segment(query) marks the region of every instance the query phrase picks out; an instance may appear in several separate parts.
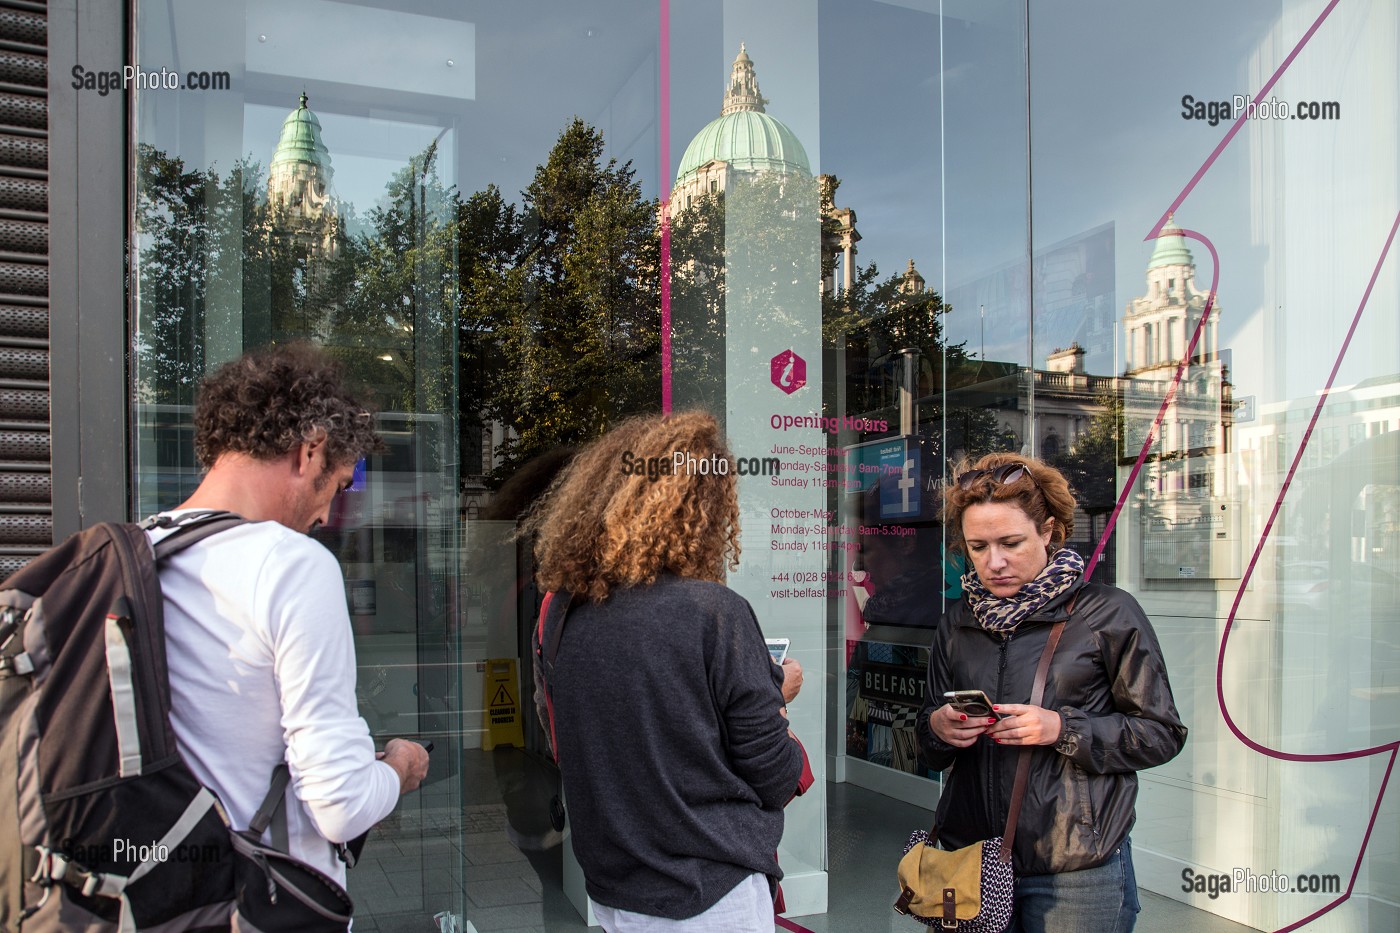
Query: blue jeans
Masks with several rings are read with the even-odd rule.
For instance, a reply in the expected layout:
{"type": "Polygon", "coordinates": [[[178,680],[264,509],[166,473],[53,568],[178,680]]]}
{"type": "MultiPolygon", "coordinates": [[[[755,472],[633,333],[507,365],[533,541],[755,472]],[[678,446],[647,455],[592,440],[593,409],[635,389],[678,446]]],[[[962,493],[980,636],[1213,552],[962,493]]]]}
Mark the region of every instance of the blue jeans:
{"type": "Polygon", "coordinates": [[[1131,933],[1140,907],[1129,840],[1125,839],[1122,845],[1105,864],[1089,869],[1053,874],[1025,876],[1016,878],[1014,914],[1007,933],[1131,933]]]}

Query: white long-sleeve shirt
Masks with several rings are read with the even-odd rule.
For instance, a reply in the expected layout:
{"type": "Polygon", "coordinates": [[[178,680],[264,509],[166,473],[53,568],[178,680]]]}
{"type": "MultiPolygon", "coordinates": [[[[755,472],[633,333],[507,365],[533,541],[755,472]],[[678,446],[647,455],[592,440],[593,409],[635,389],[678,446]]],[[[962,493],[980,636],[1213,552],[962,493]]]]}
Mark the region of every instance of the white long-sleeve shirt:
{"type": "MultiPolygon", "coordinates": [[[[332,555],[315,540],[271,521],[228,528],[172,556],[161,568],[173,727],[181,753],[197,778],[218,795],[236,828],[246,828],[267,792],[273,768],[286,757],[292,780],[285,802],[290,853],[344,883],[345,871],[329,842],[343,842],[360,835],[393,810],[399,795],[399,777],[389,765],[377,760],[369,730],[357,711],[355,650],[340,568],[332,555]]],[[[169,532],[152,531],[153,541],[169,532]]]]}

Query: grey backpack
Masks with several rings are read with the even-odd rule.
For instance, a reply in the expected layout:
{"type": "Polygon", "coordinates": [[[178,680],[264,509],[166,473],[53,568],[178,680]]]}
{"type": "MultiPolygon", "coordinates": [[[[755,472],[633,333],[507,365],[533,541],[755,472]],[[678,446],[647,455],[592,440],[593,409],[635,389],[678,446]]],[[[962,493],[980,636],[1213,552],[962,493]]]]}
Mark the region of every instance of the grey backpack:
{"type": "Polygon", "coordinates": [[[210,535],[245,521],[232,513],[209,512],[132,524],[104,524],[79,532],[22,567],[0,585],[0,897],[0,931],[120,930],[228,925],[234,896],[235,862],[226,816],[214,794],[200,784],[180,756],[169,718],[170,702],[158,561],[210,535]],[[153,549],[144,529],[179,525],[153,549]]]}

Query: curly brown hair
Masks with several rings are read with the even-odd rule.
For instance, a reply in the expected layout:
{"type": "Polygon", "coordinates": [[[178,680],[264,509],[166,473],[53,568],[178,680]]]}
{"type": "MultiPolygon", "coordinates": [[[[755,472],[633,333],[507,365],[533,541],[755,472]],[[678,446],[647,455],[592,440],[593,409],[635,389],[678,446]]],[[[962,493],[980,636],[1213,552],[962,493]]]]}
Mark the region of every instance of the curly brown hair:
{"type": "Polygon", "coordinates": [[[220,367],[202,380],[195,411],[195,454],[207,470],[226,452],[244,453],[261,460],[275,459],[323,433],[326,440],[326,462],[328,470],[343,466],[382,446],[370,411],[348,393],[339,367],[324,351],[310,344],[300,342],[254,350],[220,367]]]}
{"type": "Polygon", "coordinates": [[[973,463],[963,462],[955,468],[953,480],[945,485],[942,515],[953,549],[965,554],[961,519],[966,508],[972,505],[994,502],[1009,502],[1017,505],[1040,529],[1048,518],[1055,518],[1049,548],[1051,552],[1061,547],[1073,531],[1076,500],[1064,475],[1058,470],[1040,460],[1010,453],[991,453],[973,463]],[[965,489],[959,480],[971,471],[991,471],[1007,465],[1021,465],[1028,471],[1009,483],[997,483],[989,472],[973,480],[965,489]]]}
{"type": "Polygon", "coordinates": [[[614,588],[652,584],[663,571],[690,578],[722,583],[727,570],[737,567],[740,549],[736,469],[714,416],[694,410],[665,417],[657,415],[628,419],[579,452],[526,522],[523,530],[536,535],[537,580],[547,591],[565,590],[601,603],[614,588]],[[670,465],[676,451],[713,464],[724,463],[726,472],[647,471],[637,465],[670,465]]]}

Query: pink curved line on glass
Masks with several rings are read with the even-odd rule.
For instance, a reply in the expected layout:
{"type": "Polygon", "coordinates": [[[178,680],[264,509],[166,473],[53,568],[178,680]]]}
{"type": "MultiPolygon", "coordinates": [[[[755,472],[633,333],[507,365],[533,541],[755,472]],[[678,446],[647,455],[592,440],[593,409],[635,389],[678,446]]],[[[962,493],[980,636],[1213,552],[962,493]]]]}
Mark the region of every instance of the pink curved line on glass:
{"type": "MultiPolygon", "coordinates": [[[[1231,718],[1223,696],[1223,665],[1226,646],[1241,599],[1323,407],[1400,224],[1398,214],[1322,393],[1234,599],[1221,640],[1216,673],[1217,702],[1228,727],[1239,740],[1254,751],[1274,759],[1301,762],[1353,760],[1388,753],[1389,759],[1345,893],[1298,921],[1280,928],[1276,933],[1291,933],[1343,904],[1352,895],[1400,747],[1400,740],[1357,751],[1315,755],[1302,755],[1269,748],[1246,737],[1231,718]]],[[[1091,574],[1104,549],[1150,449],[1173,394],[1183,375],[1215,297],[1220,274],[1217,252],[1205,237],[1184,230],[1183,234],[1206,243],[1216,267],[1206,309],[1169,389],[1169,394],[1155,420],[1127,482],[1086,569],[1086,576],[1091,574]]],[[[1146,239],[1155,238],[1238,132],[1249,115],[1242,114],[1152,228],[1146,239]]],[[[1274,85],[1340,1],[1331,0],[1254,98],[1261,99],[1274,85]]]]}
{"type": "Polygon", "coordinates": [[[1244,593],[1314,430],[1382,268],[1400,227],[1400,213],[1398,213],[1386,241],[1311,417],[1239,586],[1223,631],[1217,660],[1216,687],[1218,705],[1229,729],[1246,746],[1270,758],[1293,762],[1326,762],[1361,759],[1389,752],[1390,757],[1347,888],[1338,898],[1301,920],[1280,929],[1277,933],[1286,933],[1299,928],[1346,901],[1352,894],[1400,746],[1400,740],[1348,752],[1313,754],[1292,753],[1268,747],[1250,738],[1240,729],[1231,716],[1223,694],[1223,667],[1226,648],[1237,612],[1244,593]]]}
{"type": "Polygon", "coordinates": [[[1318,400],[1243,576],[1226,621],[1218,657],[1216,682],[1219,704],[1227,725],[1239,740],[1255,751],[1283,760],[1303,762],[1338,761],[1371,756],[1400,749],[1400,740],[1354,751],[1322,754],[1297,754],[1270,748],[1254,741],[1241,730],[1230,715],[1223,694],[1223,667],[1225,650],[1234,620],[1245,590],[1259,559],[1331,390],[1377,280],[1400,227],[1400,214],[1398,212],[1385,243],[1318,400]]]}
{"type": "Polygon", "coordinates": [[[672,338],[671,315],[671,237],[669,211],[671,192],[670,163],[670,0],[660,0],[659,54],[660,140],[659,146],[661,206],[661,250],[660,273],[661,305],[661,350],[662,414],[669,415],[672,409],[672,338]]]}
{"type": "MultiPolygon", "coordinates": [[[[1290,933],[1344,903],[1352,894],[1400,746],[1400,740],[1348,752],[1312,754],[1291,753],[1271,748],[1253,740],[1240,729],[1231,716],[1223,694],[1223,668],[1225,651],[1240,603],[1311,437],[1400,226],[1400,212],[1396,217],[1302,438],[1243,576],[1226,621],[1217,658],[1216,687],[1218,705],[1229,729],[1247,747],[1270,758],[1294,762],[1327,762],[1359,759],[1389,752],[1390,758],[1346,889],[1338,898],[1299,921],[1279,929],[1276,933],[1290,933]]],[[[1212,283],[1204,310],[1160,408],[1102,536],[1086,567],[1085,576],[1091,575],[1105,547],[1123,507],[1135,484],[1161,424],[1198,343],[1215,301],[1219,279],[1218,253],[1209,239],[1198,232],[1183,229],[1181,234],[1204,244],[1211,255],[1213,264],[1212,283]]]]}

